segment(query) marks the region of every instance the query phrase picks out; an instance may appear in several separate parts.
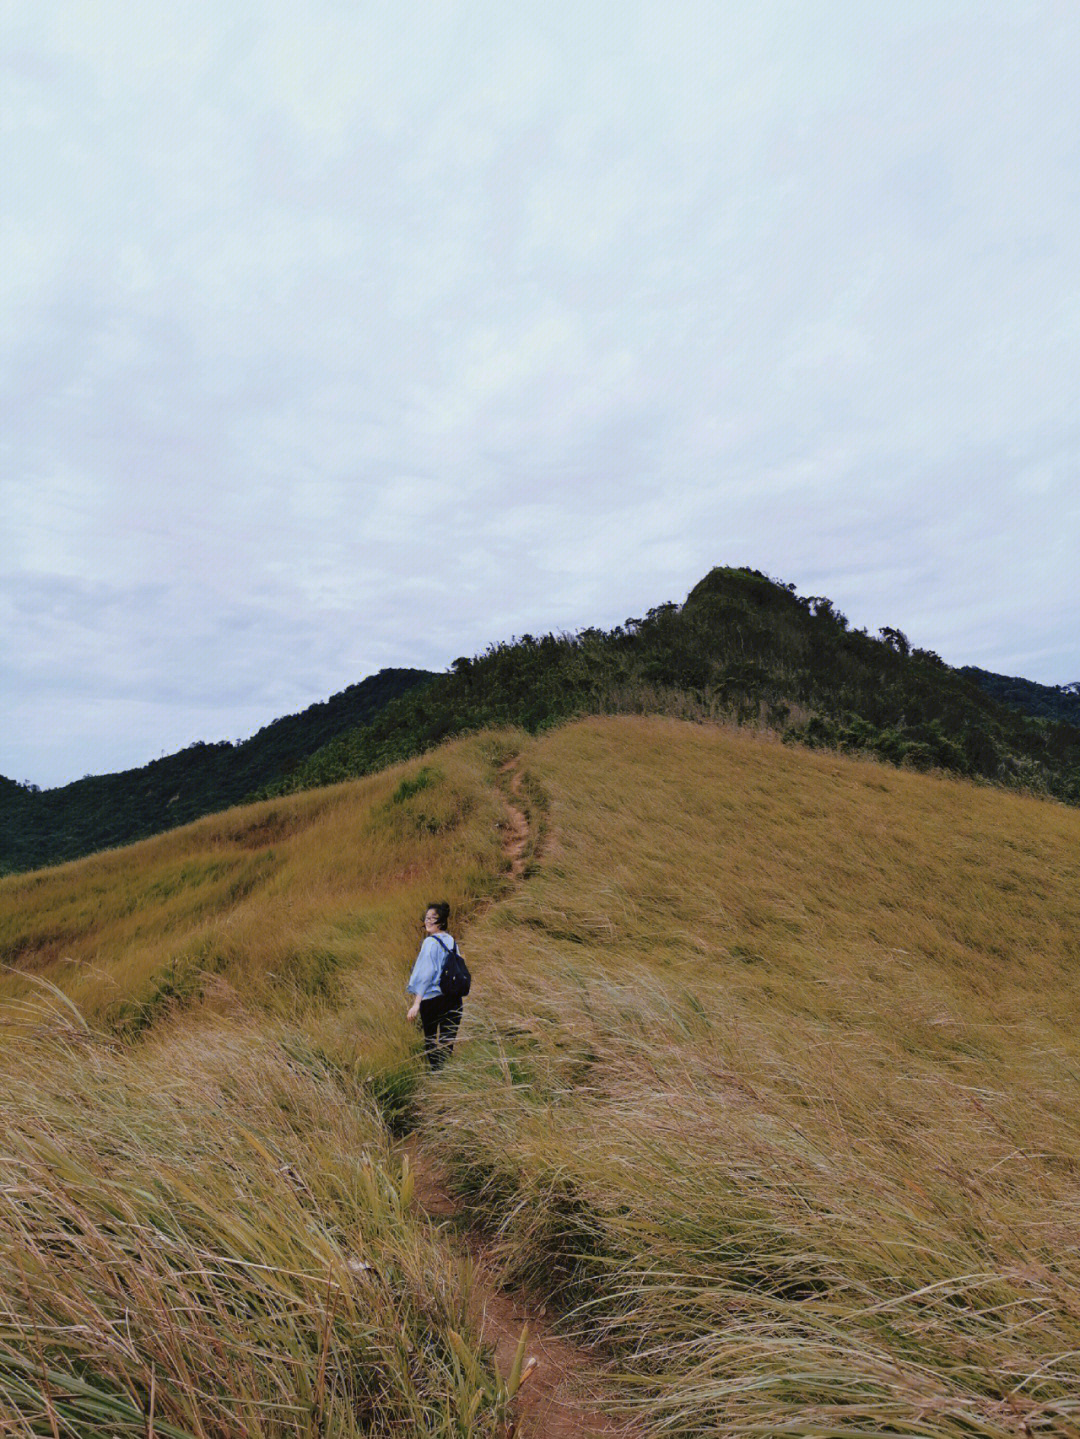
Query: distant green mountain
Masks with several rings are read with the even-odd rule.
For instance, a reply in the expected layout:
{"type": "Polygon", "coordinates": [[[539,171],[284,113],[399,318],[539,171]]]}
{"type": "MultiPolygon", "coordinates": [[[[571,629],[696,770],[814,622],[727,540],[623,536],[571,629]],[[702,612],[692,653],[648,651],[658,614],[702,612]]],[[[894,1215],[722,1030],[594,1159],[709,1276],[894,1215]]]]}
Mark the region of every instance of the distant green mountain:
{"type": "Polygon", "coordinates": [[[935,653],[913,647],[899,629],[854,630],[826,596],[806,596],[750,568],[714,568],[681,604],[665,603],[608,631],[589,627],[574,635],[528,635],[455,661],[448,674],[389,669],[302,713],[276,721],[242,744],[201,744],[124,774],[86,779],[45,793],[0,780],[0,870],[32,868],[143,837],[254,796],[268,797],[361,775],[418,754],[455,734],[513,724],[535,732],[584,713],[661,713],[769,728],[789,742],[869,754],[892,764],[950,772],[1080,803],[1080,726],[1063,722],[1062,704],[1072,717],[1073,686],[1058,689],[947,666],[935,653]],[[1056,695],[1056,711],[1038,717],[986,681],[1056,695]]]}
{"type": "Polygon", "coordinates": [[[1059,686],[1048,686],[1019,677],[1004,676],[972,666],[964,666],[959,672],[975,681],[983,691],[1002,704],[1033,717],[1064,722],[1080,727],[1080,682],[1059,686]]]}
{"type": "Polygon", "coordinates": [[[389,702],[433,680],[431,672],[408,669],[386,669],[299,713],[276,720],[242,743],[199,743],[138,768],[111,775],[91,776],[56,789],[41,790],[0,777],[0,873],[39,867],[143,838],[240,802],[271,781],[287,774],[336,737],[370,721],[389,702]]]}
{"type": "Polygon", "coordinates": [[[334,782],[419,753],[451,735],[494,725],[518,724],[533,732],[580,713],[599,712],[663,713],[770,727],[788,741],[870,754],[893,764],[952,772],[1080,803],[1080,730],[1068,724],[1029,718],[994,700],[967,674],[947,666],[935,653],[912,647],[900,630],[884,626],[876,636],[852,628],[826,597],[806,596],[751,569],[717,568],[694,588],[683,605],[666,603],[610,631],[589,628],[575,635],[527,636],[455,662],[449,674],[391,703],[370,722],[335,740],[262,792],[267,795],[334,782]]]}

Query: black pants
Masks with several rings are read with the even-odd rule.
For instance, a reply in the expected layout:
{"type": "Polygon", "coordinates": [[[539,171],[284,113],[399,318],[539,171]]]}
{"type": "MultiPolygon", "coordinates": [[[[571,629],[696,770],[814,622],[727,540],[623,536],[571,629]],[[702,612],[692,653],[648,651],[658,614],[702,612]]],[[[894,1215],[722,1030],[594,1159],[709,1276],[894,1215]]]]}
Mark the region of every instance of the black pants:
{"type": "Polygon", "coordinates": [[[425,1054],[431,1070],[439,1069],[451,1054],[462,1016],[462,998],[439,997],[421,1001],[419,1013],[424,1035],[425,1054]]]}

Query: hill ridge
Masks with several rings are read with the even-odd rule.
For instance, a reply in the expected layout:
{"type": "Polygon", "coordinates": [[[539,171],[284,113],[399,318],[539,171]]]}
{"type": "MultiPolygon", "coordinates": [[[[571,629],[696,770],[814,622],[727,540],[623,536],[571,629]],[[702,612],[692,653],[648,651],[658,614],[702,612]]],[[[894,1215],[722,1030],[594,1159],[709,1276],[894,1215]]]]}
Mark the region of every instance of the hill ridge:
{"type": "Polygon", "coordinates": [[[1069,803],[1080,803],[1080,728],[1056,721],[1031,719],[985,693],[972,677],[945,664],[935,652],[912,646],[900,629],[884,625],[875,636],[850,624],[826,596],[805,596],[753,569],[716,567],[694,587],[683,604],[665,603],[607,632],[590,627],[573,634],[526,635],[510,644],[494,644],[472,659],[462,657],[423,693],[396,700],[371,723],[335,740],[292,773],[260,791],[266,796],[334,783],[419,754],[453,735],[504,725],[518,725],[535,734],[576,715],[592,713],[655,713],[769,728],[789,742],[866,754],[913,769],[936,769],[1041,793],[1069,803]]]}
{"type": "Polygon", "coordinates": [[[5,1207],[0,1262],[13,1323],[0,1349],[0,1379],[32,1424],[57,1409],[74,1433],[133,1434],[205,1427],[302,1439],[317,1415],[344,1435],[423,1432],[441,1439],[506,1439],[516,1400],[493,1371],[474,1310],[487,1282],[409,1207],[430,1192],[418,1170],[403,1171],[390,1135],[412,1130],[513,1291],[526,1291],[559,1331],[611,1358],[613,1417],[683,1439],[725,1434],[918,1434],[924,1439],[1005,1439],[1075,1432],[1080,1390],[1080,1134],[1076,1122],[1080,811],[725,727],[624,715],[587,717],[533,737],[518,731],[476,734],[374,777],[211,816],[132,848],[1,883],[4,1020],[5,1207]],[[401,993],[427,901],[440,895],[464,927],[474,984],[453,1061],[427,1082],[401,993]],[[525,883],[516,883],[506,804],[515,775],[532,832],[525,883]],[[86,1015],[88,1031],[55,999],[67,1049],[55,1053],[35,990],[44,980],[86,1015]],[[110,1427],[80,1421],[109,1400],[110,1427]]]}
{"type": "Polygon", "coordinates": [[[682,605],[666,602],[608,631],[589,626],[573,634],[527,635],[454,661],[448,672],[384,671],[326,702],[260,730],[267,750],[293,721],[304,723],[304,745],[241,771],[242,747],[197,745],[125,778],[149,792],[124,796],[107,777],[37,794],[10,783],[0,786],[0,872],[48,864],[152,833],[247,798],[285,794],[357,777],[420,754],[452,736],[500,726],[520,726],[532,734],[587,713],[655,713],[769,728],[790,743],[869,754],[887,763],[945,771],[1080,804],[1080,701],[1068,688],[1009,681],[972,667],[954,670],[932,651],[913,646],[900,628],[854,629],[827,596],[806,595],[749,567],[716,567],[693,587],[682,605]],[[315,714],[348,696],[372,700],[364,714],[333,709],[339,719],[329,737],[317,733],[315,714]],[[197,800],[163,778],[170,765],[201,765],[206,776],[197,800]]]}

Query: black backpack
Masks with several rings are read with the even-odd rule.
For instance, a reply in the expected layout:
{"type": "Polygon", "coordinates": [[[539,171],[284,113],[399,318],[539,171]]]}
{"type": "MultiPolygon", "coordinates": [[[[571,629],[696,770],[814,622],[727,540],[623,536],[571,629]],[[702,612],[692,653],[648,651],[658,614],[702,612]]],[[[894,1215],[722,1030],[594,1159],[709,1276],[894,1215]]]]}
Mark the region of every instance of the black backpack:
{"type": "Polygon", "coordinates": [[[455,941],[451,951],[437,937],[433,935],[445,955],[439,978],[439,986],[442,996],[446,998],[462,998],[468,995],[471,987],[471,976],[463,958],[459,952],[455,941]]]}

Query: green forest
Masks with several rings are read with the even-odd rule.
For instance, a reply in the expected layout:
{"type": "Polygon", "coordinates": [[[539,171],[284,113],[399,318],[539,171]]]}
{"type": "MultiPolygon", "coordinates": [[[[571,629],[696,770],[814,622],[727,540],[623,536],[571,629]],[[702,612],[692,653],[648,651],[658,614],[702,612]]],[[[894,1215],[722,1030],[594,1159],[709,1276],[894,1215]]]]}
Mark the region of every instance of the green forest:
{"type": "Polygon", "coordinates": [[[367,722],[392,699],[434,678],[429,672],[407,669],[387,669],[297,714],[279,718],[240,743],[198,743],[141,767],[114,774],[87,777],[64,786],[44,791],[0,777],[0,873],[36,868],[137,840],[186,823],[205,814],[230,807],[279,776],[286,776],[306,759],[337,736],[367,722]]]}
{"type": "Polygon", "coordinates": [[[591,713],[656,713],[769,728],[791,743],[868,754],[894,765],[949,772],[1080,804],[1080,726],[1080,697],[1069,687],[1048,687],[945,664],[934,652],[913,647],[899,628],[855,629],[827,597],[798,595],[794,588],[749,568],[715,568],[694,588],[683,604],[664,603],[609,630],[587,628],[573,634],[527,635],[456,660],[446,674],[388,669],[324,703],[270,725],[243,744],[200,744],[125,774],[89,778],[49,792],[0,780],[0,872],[35,867],[134,840],[247,799],[298,791],[358,776],[420,753],[452,736],[492,726],[516,725],[535,733],[574,716],[591,713]]]}
{"type": "Polygon", "coordinates": [[[959,672],[972,679],[989,695],[1000,703],[1033,717],[1063,721],[1080,727],[1080,682],[1057,686],[1049,686],[1018,677],[1004,676],[972,666],[965,666],[959,672]]]}

